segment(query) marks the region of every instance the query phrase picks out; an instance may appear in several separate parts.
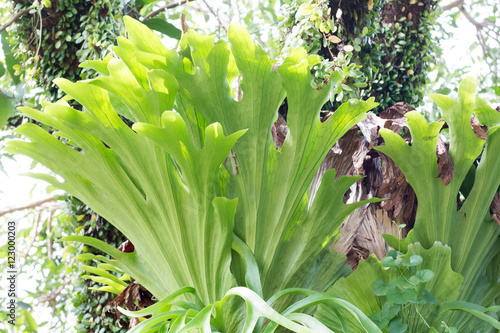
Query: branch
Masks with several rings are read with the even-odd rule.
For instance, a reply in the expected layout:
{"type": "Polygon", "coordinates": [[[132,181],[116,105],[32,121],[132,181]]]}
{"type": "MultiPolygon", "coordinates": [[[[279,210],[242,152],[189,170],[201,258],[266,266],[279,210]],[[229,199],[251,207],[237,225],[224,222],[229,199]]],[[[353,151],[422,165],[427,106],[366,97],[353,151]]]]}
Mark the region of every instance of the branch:
{"type": "Polygon", "coordinates": [[[477,30],[480,30],[484,28],[484,24],[476,21],[469,13],[469,12],[465,10],[464,6],[461,6],[460,8],[460,12],[465,16],[467,20],[475,26],[477,30]]]}
{"type": "Polygon", "coordinates": [[[444,12],[445,11],[451,10],[451,9],[463,6],[464,2],[464,0],[457,0],[443,6],[441,6],[441,10],[444,12]]]}
{"type": "Polygon", "coordinates": [[[22,16],[30,11],[29,7],[18,12],[1,27],[0,28],[0,32],[2,32],[8,27],[12,24],[22,16]]]}
{"type": "Polygon", "coordinates": [[[47,232],[48,236],[49,236],[47,245],[48,249],[48,259],[51,260],[52,260],[53,245],[51,231],[52,216],[53,212],[52,208],[49,208],[49,215],[47,221],[47,232]]]}
{"type": "Polygon", "coordinates": [[[50,304],[54,303],[56,300],[57,296],[59,296],[64,289],[77,275],[77,273],[74,273],[69,277],[55,290],[50,294],[47,294],[40,297],[39,301],[42,302],[46,302],[50,304]]]}
{"type": "Polygon", "coordinates": [[[39,211],[38,214],[36,216],[34,229],[35,231],[35,233],[28,246],[26,252],[25,250],[24,259],[25,260],[21,268],[25,265],[27,261],[27,259],[29,252],[33,245],[35,241],[35,240],[39,234],[38,227],[41,218],[41,214],[39,211]]]}
{"type": "Polygon", "coordinates": [[[11,213],[17,211],[33,208],[40,206],[48,202],[49,202],[57,200],[53,197],[51,196],[46,198],[35,201],[19,206],[15,206],[7,207],[1,210],[0,211],[0,217],[6,214],[11,213]]]}
{"type": "Polygon", "coordinates": [[[206,1],[207,0],[202,0],[203,2],[207,7],[212,14],[217,20],[219,24],[219,28],[222,28],[226,34],[228,32],[227,29],[220,19],[218,13],[215,13],[215,12],[206,1]]]}
{"type": "Polygon", "coordinates": [[[195,0],[182,0],[180,2],[163,6],[154,11],[153,11],[144,17],[144,20],[147,20],[157,15],[163,11],[174,8],[178,6],[182,5],[195,0]]]}

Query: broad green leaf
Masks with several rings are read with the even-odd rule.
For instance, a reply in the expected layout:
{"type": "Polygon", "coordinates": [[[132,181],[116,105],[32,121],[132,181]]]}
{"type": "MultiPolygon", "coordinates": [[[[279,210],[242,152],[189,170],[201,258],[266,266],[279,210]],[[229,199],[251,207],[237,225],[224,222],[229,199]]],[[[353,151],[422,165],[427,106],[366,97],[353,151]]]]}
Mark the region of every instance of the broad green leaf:
{"type": "MultiPolygon", "coordinates": [[[[327,247],[322,250],[317,256],[311,256],[296,272],[288,282],[286,288],[304,288],[312,290],[326,290],[334,284],[339,278],[347,276],[352,273],[352,268],[347,264],[345,255],[337,252],[327,247]]],[[[294,303],[298,300],[299,294],[294,297],[281,299],[276,308],[282,308],[286,304],[294,303]]]]}
{"type": "Polygon", "coordinates": [[[108,62],[114,58],[110,56],[109,56],[102,60],[88,60],[80,64],[79,67],[84,68],[91,68],[104,75],[109,76],[110,74],[107,67],[108,62]]]}
{"type": "Polygon", "coordinates": [[[402,318],[401,317],[397,317],[391,321],[388,327],[388,331],[391,333],[402,333],[406,332],[408,328],[408,324],[402,322],[402,318]]]}
{"type": "Polygon", "coordinates": [[[149,19],[144,21],[142,21],[142,23],[151,29],[159,32],[167,36],[178,40],[181,38],[182,32],[182,31],[170,23],[162,19],[154,18],[153,19],[149,19]]]}
{"type": "MultiPolygon", "coordinates": [[[[327,122],[321,123],[318,112],[328,99],[332,82],[319,90],[311,87],[312,75],[309,68],[318,60],[308,58],[304,49],[296,49],[280,67],[252,41],[250,35],[242,28],[234,24],[229,27],[228,36],[230,47],[222,39],[214,44],[214,38],[203,36],[191,29],[181,40],[181,52],[175,55],[141,51],[136,53],[138,61],[150,69],[163,69],[173,74],[179,84],[179,95],[185,111],[187,103],[209,123],[218,121],[224,130],[232,133],[244,129],[248,130],[235,145],[233,151],[235,155],[230,165],[230,195],[238,196],[239,204],[236,216],[235,234],[246,242],[254,254],[261,271],[264,296],[269,296],[284,287],[311,255],[318,254],[336,238],[338,226],[349,213],[366,202],[344,206],[341,196],[356,179],[340,179],[334,183],[334,173],[324,178],[321,193],[311,207],[307,207],[308,190],[315,172],[331,147],[349,128],[364,118],[364,113],[377,105],[372,99],[366,102],[351,101],[341,106],[327,122]],[[271,129],[285,94],[289,106],[287,120],[288,134],[281,151],[276,150],[271,135],[271,129]],[[242,101],[234,101],[230,87],[234,78],[233,60],[241,77],[242,101]],[[281,265],[272,265],[278,259],[281,265]]],[[[237,280],[243,283],[244,277],[237,273],[237,280]]]]}
{"type": "MultiPolygon", "coordinates": [[[[254,332],[260,318],[266,318],[268,323],[263,332],[270,333],[275,331],[278,326],[282,326],[292,332],[309,333],[317,332],[332,333],[329,329],[313,317],[296,311],[325,302],[334,302],[338,306],[346,309],[366,328],[367,332],[381,332],[364,314],[350,304],[330,294],[319,293],[309,290],[303,290],[309,297],[296,303],[284,312],[280,314],[249,288],[238,287],[230,289],[223,299],[198,311],[193,309],[172,311],[168,304],[174,304],[173,300],[188,290],[180,290],[161,301],[143,310],[132,312],[119,308],[120,311],[129,316],[138,317],[152,314],[151,318],[134,327],[130,332],[162,332],[160,328],[165,326],[168,322],[172,323],[169,332],[187,332],[194,329],[199,329],[204,332],[220,331],[218,316],[229,300],[237,296],[244,300],[247,306],[246,319],[240,332],[245,333],[254,332]]],[[[281,295],[292,292],[303,292],[298,290],[286,290],[281,295]]]]}
{"type": "MultiPolygon", "coordinates": [[[[181,38],[177,52],[167,50],[154,33],[138,21],[124,17],[129,38],[119,38],[115,53],[120,57],[85,64],[103,74],[96,79],[72,83],[61,78],[54,81],[65,93],[83,106],[82,111],[74,110],[65,100],[44,104],[44,112],[22,107],[25,114],[56,129],[54,136],[33,124],[25,124],[16,130],[31,141],[9,141],[7,150],[11,153],[22,153],[45,165],[61,177],[35,175],[79,198],[95,211],[115,225],[135,246],[134,253],[123,253],[107,244],[89,237],[69,236],[65,241],[81,241],[110,255],[112,260],[86,256],[87,260],[99,260],[128,274],[165,303],[148,310],[153,317],[136,327],[134,331],[159,329],[177,332],[212,327],[217,330],[251,332],[268,320],[268,332],[280,325],[295,332],[310,332],[326,328],[308,314],[319,303],[333,303],[335,311],[345,311],[366,332],[380,332],[379,328],[357,307],[331,294],[313,292],[304,299],[293,292],[278,298],[273,309],[265,300],[288,286],[309,287],[323,292],[339,278],[348,274],[344,256],[330,251],[329,246],[339,235],[339,225],[355,209],[366,203],[381,201],[377,198],[344,205],[344,194],[360,177],[337,177],[334,169],[325,174],[314,200],[308,203],[311,182],[324,157],[339,138],[377,105],[372,98],[366,101],[351,100],[341,105],[327,121],[322,122],[318,114],[342,77],[336,75],[322,87],[314,88],[311,68],[320,61],[299,47],[279,67],[251,38],[249,33],[237,25],[230,25],[227,42],[190,31],[181,38]],[[281,148],[274,147],[271,130],[285,97],[288,105],[286,140],[281,148]],[[197,292],[174,293],[187,285],[197,292]],[[169,296],[178,295],[177,310],[169,296]],[[237,76],[242,96],[238,102],[234,97],[238,95],[237,76]],[[124,123],[121,116],[134,123],[132,129],[124,123]],[[239,299],[230,296],[240,296],[247,305],[246,312],[239,299]],[[55,137],[66,138],[77,150],[55,137]],[[228,318],[224,305],[235,318],[228,318]]],[[[92,277],[117,289],[124,283],[108,276],[104,266],[95,270],[99,276],[92,277]]]]}
{"type": "Polygon", "coordinates": [[[413,233],[413,229],[411,230],[410,230],[405,239],[400,239],[397,237],[391,234],[382,234],[383,237],[389,246],[403,253],[407,253],[409,244],[413,243],[415,242],[413,233]]]}
{"type": "Polygon", "coordinates": [[[1,128],[5,125],[9,118],[13,115],[15,110],[13,104],[12,105],[12,100],[2,93],[0,91],[0,128],[1,128]]]}
{"type": "MultiPolygon", "coordinates": [[[[398,314],[401,308],[401,306],[393,304],[392,304],[388,301],[386,301],[382,307],[381,311],[373,314],[369,317],[372,320],[376,323],[378,327],[382,329],[388,326],[389,322],[398,314]]],[[[349,330],[347,328],[343,330],[345,331],[349,330]]]]}
{"type": "Polygon", "coordinates": [[[257,263],[253,254],[245,243],[235,235],[233,235],[232,249],[238,253],[242,258],[244,262],[246,270],[245,277],[246,285],[253,291],[262,297],[262,286],[261,286],[259,269],[257,263]]]}
{"type": "MultiPolygon", "coordinates": [[[[114,281],[100,276],[86,275],[84,275],[80,276],[84,279],[88,279],[98,283],[99,284],[105,286],[107,286],[106,291],[108,291],[117,294],[117,295],[121,293],[125,288],[125,287],[118,283],[114,281]]],[[[94,288],[100,290],[102,289],[100,288],[94,288]]]]}
{"type": "MultiPolygon", "coordinates": [[[[93,85],[93,82],[71,84],[65,81],[57,82],[85,106],[86,112],[78,112],[58,103],[48,106],[45,113],[24,109],[28,113],[58,128],[64,128],[67,135],[84,149],[85,155],[65,146],[54,138],[43,133],[29,125],[18,129],[33,139],[31,144],[18,142],[19,146],[12,145],[10,149],[25,147],[33,156],[44,160],[66,179],[65,183],[53,182],[89,202],[99,214],[114,222],[136,246],[136,251],[142,259],[128,264],[127,271],[142,284],[159,297],[169,293],[170,288],[193,285],[204,291],[202,298],[206,301],[219,299],[233,282],[229,269],[230,252],[233,217],[237,202],[221,198],[201,197],[200,193],[208,193],[205,186],[187,193],[178,171],[164,151],[159,151],[153,143],[135,133],[124,124],[113,109],[105,91],[93,85]],[[186,221],[197,221],[201,227],[207,221],[219,221],[204,233],[200,233],[198,228],[187,227],[186,221]],[[189,269],[179,271],[173,267],[198,267],[206,264],[205,275],[191,274],[189,269]],[[53,157],[56,152],[61,160],[68,159],[66,163],[56,165],[43,150],[59,147],[51,153],[53,157]],[[155,229],[162,228],[162,224],[153,225],[150,221],[161,221],[171,225],[167,234],[159,234],[155,229]],[[173,207],[200,207],[196,210],[188,209],[177,212],[162,203],[167,203],[173,207]],[[212,244],[208,247],[214,250],[208,258],[205,249],[199,244],[212,244]],[[94,134],[99,136],[111,149],[106,148],[94,134]],[[186,251],[185,255],[179,257],[180,249],[186,251]],[[225,271],[225,281],[221,279],[221,271],[225,271]],[[86,128],[88,135],[76,128],[86,128]],[[42,149],[44,139],[49,146],[42,149]],[[157,281],[166,281],[163,287],[157,281]],[[138,239],[150,239],[146,243],[138,239]],[[179,221],[185,221],[183,228],[179,221]],[[183,238],[191,240],[183,243],[183,238]],[[213,263],[207,263],[210,257],[213,263]]],[[[219,159],[212,158],[207,164],[204,160],[204,175],[209,178],[209,172],[215,172],[211,178],[218,178],[218,168],[225,158],[226,151],[219,159]]],[[[212,130],[207,138],[208,147],[226,140],[220,131],[212,130]]],[[[135,102],[148,98],[148,94],[136,89],[135,102]]],[[[199,160],[196,165],[184,165],[183,175],[192,174],[187,168],[200,168],[199,160]]],[[[160,123],[159,119],[149,116],[151,122],[160,123]]],[[[200,182],[195,180],[189,184],[197,187],[200,182]]],[[[182,134],[183,123],[178,123],[182,134]]],[[[97,79],[99,85],[104,79],[97,79]]],[[[180,142],[187,138],[179,137],[180,142]]]]}
{"type": "Polygon", "coordinates": [[[475,106],[474,113],[479,120],[481,124],[489,127],[493,127],[500,126],[500,113],[489,106],[489,104],[480,97],[476,96],[475,106]]]}
{"type": "Polygon", "coordinates": [[[466,312],[471,314],[479,319],[488,323],[496,329],[500,331],[500,322],[495,318],[487,314],[487,312],[500,313],[500,306],[496,306],[488,308],[485,308],[479,305],[471,303],[460,301],[449,301],[451,302],[446,302],[439,307],[439,312],[437,316],[435,322],[440,321],[444,318],[444,314],[449,311],[459,311],[466,312]]]}
{"type": "Polygon", "coordinates": [[[415,289],[405,289],[401,291],[396,289],[392,289],[387,292],[386,296],[388,301],[395,304],[406,304],[414,300],[416,300],[417,292],[415,289]]]}
{"type": "Polygon", "coordinates": [[[396,285],[397,284],[393,281],[389,281],[386,285],[382,279],[377,279],[372,285],[372,289],[373,293],[377,296],[385,296],[390,290],[395,289],[396,285]]]}
{"type": "Polygon", "coordinates": [[[408,267],[412,267],[420,265],[422,263],[423,259],[421,256],[417,255],[412,255],[407,262],[403,262],[403,265],[408,267]]]}
{"type": "Polygon", "coordinates": [[[161,43],[160,38],[156,35],[148,28],[143,24],[136,20],[128,16],[124,16],[124,21],[128,34],[128,38],[132,43],[137,45],[143,51],[165,55],[169,52],[165,46],[161,43]]]}
{"type": "Polygon", "coordinates": [[[24,321],[26,325],[26,330],[29,332],[37,332],[38,326],[35,320],[29,311],[25,310],[22,310],[22,312],[24,316],[24,321]]]}
{"type": "Polygon", "coordinates": [[[5,57],[5,61],[7,69],[11,77],[14,84],[17,85],[21,82],[20,80],[20,76],[16,75],[15,71],[14,66],[19,64],[19,62],[14,56],[14,52],[11,48],[9,43],[7,39],[8,34],[7,31],[2,31],[0,34],[1,38],[0,38],[2,46],[2,50],[5,57]]]}
{"type": "Polygon", "coordinates": [[[421,270],[416,272],[416,276],[419,278],[420,282],[427,282],[432,280],[435,276],[434,272],[430,270],[421,270]]]}
{"type": "MultiPolygon", "coordinates": [[[[487,306],[487,300],[500,295],[498,281],[482,279],[487,269],[493,265],[492,261],[500,252],[498,241],[500,227],[490,216],[489,207],[500,184],[500,149],[499,114],[480,99],[475,97],[476,84],[473,78],[466,78],[460,86],[457,101],[445,95],[430,95],[441,109],[443,117],[449,127],[449,153],[454,168],[443,172],[453,172],[452,182],[446,187],[440,178],[436,178],[438,171],[436,151],[437,139],[442,123],[427,123],[419,113],[411,112],[406,115],[412,138],[412,146],[407,145],[402,138],[390,131],[382,129],[381,133],[387,145],[376,148],[391,157],[402,170],[417,196],[418,206],[413,238],[427,248],[437,240],[452,247],[452,269],[464,276],[464,283],[461,288],[460,299],[469,300],[473,298],[477,302],[487,306]],[[477,137],[471,125],[471,116],[473,112],[482,124],[488,125],[487,140],[477,137]],[[457,198],[461,194],[466,198],[461,207],[457,207],[457,198]],[[480,155],[480,161],[476,169],[473,164],[480,155]]],[[[448,319],[459,327],[462,319],[467,320],[463,314],[461,319],[448,319]]]]}
{"type": "Polygon", "coordinates": [[[187,293],[194,294],[196,293],[195,289],[189,287],[185,287],[180,289],[169,295],[165,298],[154,304],[146,308],[136,311],[131,311],[121,308],[120,307],[120,312],[130,317],[134,317],[138,318],[140,317],[159,314],[170,308],[169,305],[173,300],[182,295],[187,293]]]}
{"type": "Polygon", "coordinates": [[[4,66],[4,63],[0,61],[0,78],[3,77],[4,73],[5,75],[6,70],[4,66]]]}
{"type": "Polygon", "coordinates": [[[93,266],[81,265],[80,268],[88,272],[99,276],[107,279],[114,282],[115,283],[124,287],[126,287],[128,284],[121,280],[115,276],[107,272],[108,271],[93,266]]]}
{"type": "MultiPolygon", "coordinates": [[[[303,310],[305,308],[311,307],[320,304],[328,304],[337,309],[343,309],[350,316],[351,320],[356,321],[365,332],[381,332],[374,322],[373,322],[361,311],[357,307],[334,295],[329,293],[321,293],[313,292],[312,294],[288,307],[282,314],[286,315],[303,310]]],[[[275,320],[275,322],[268,325],[264,332],[265,333],[273,332],[279,322],[275,320]]]]}
{"type": "Polygon", "coordinates": [[[384,258],[381,262],[384,267],[395,267],[401,264],[402,260],[401,258],[394,259],[394,258],[387,256],[389,257],[384,258]]]}
{"type": "Polygon", "coordinates": [[[114,287],[108,285],[97,288],[91,287],[90,286],[89,290],[96,290],[106,292],[113,293],[117,295],[118,295],[124,290],[122,289],[118,289],[114,287]]]}
{"type": "Polygon", "coordinates": [[[432,304],[436,304],[437,302],[437,301],[434,296],[432,296],[424,287],[423,291],[423,295],[422,296],[424,300],[432,304]]]}

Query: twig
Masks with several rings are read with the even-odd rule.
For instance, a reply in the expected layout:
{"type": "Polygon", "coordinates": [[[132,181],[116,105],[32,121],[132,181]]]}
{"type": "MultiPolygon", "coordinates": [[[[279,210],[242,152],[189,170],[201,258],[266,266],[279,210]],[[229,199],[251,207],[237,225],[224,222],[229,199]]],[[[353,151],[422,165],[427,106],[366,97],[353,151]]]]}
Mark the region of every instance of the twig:
{"type": "Polygon", "coordinates": [[[22,16],[30,11],[30,8],[26,8],[18,12],[1,27],[0,28],[0,32],[3,32],[5,29],[11,25],[22,16]]]}
{"type": "Polygon", "coordinates": [[[236,11],[239,25],[240,24],[242,23],[241,16],[241,11],[239,5],[239,0],[237,0],[236,2],[235,0],[236,11]]]}
{"type": "Polygon", "coordinates": [[[333,54],[329,44],[328,41],[328,39],[324,32],[322,32],[323,36],[325,39],[326,41],[327,39],[327,47],[330,54],[332,58],[333,61],[335,58],[334,54],[333,54]]]}
{"type": "Polygon", "coordinates": [[[43,302],[52,303],[56,300],[57,296],[59,296],[66,286],[67,285],[77,276],[76,272],[69,277],[55,290],[50,294],[44,295],[40,298],[40,302],[43,302]]]}
{"type": "Polygon", "coordinates": [[[14,212],[23,210],[37,207],[49,202],[57,200],[55,198],[51,196],[46,198],[31,202],[24,205],[18,206],[13,206],[5,208],[2,210],[0,210],[0,217],[6,214],[14,212]]]}
{"type": "Polygon", "coordinates": [[[182,35],[186,34],[189,29],[189,27],[186,22],[185,15],[184,13],[181,13],[180,16],[181,25],[182,35]]]}
{"type": "Polygon", "coordinates": [[[28,254],[29,256],[29,252],[33,245],[35,241],[35,240],[39,234],[38,227],[41,218],[41,214],[39,211],[38,214],[36,216],[34,229],[35,231],[35,233],[29,244],[25,253],[24,254],[24,258],[25,260],[22,266],[24,266],[25,263],[26,265],[27,259],[28,254]]]}
{"type": "Polygon", "coordinates": [[[194,1],[195,0],[182,0],[180,2],[163,6],[154,11],[153,11],[144,17],[144,20],[147,20],[157,15],[163,11],[174,8],[178,6],[186,4],[186,3],[194,1]]]}
{"type": "Polygon", "coordinates": [[[49,237],[47,246],[48,248],[48,259],[51,260],[52,260],[53,245],[51,232],[52,214],[53,213],[52,208],[49,208],[49,213],[47,221],[47,233],[49,237]]]}
{"type": "Polygon", "coordinates": [[[459,10],[465,17],[469,22],[475,26],[477,31],[476,32],[479,43],[483,51],[483,56],[484,54],[485,58],[489,48],[487,44],[486,43],[485,36],[483,35],[483,31],[484,31],[488,37],[488,35],[494,39],[498,41],[497,39],[491,36],[488,32],[493,29],[489,26],[491,26],[491,24],[487,22],[480,22],[476,21],[465,8],[462,4],[459,10]]]}
{"type": "Polygon", "coordinates": [[[460,11],[466,18],[466,19],[476,27],[476,29],[480,30],[484,28],[484,24],[481,23],[476,21],[468,12],[469,11],[465,10],[464,6],[462,6],[460,7],[460,11]]]}
{"type": "Polygon", "coordinates": [[[238,101],[238,102],[242,100],[243,94],[240,83],[241,83],[241,74],[237,79],[236,96],[236,101],[238,101]]]}
{"type": "Polygon", "coordinates": [[[220,19],[219,15],[216,13],[214,11],[209,5],[206,1],[207,0],[202,0],[203,2],[207,7],[212,14],[217,20],[219,24],[219,27],[223,29],[225,33],[227,33],[227,29],[220,19]]]}
{"type": "Polygon", "coordinates": [[[200,12],[200,13],[213,14],[207,9],[203,8],[200,6],[195,6],[193,3],[193,5],[186,8],[186,9],[191,10],[197,13],[200,12]]]}
{"type": "Polygon", "coordinates": [[[463,6],[464,2],[464,0],[457,0],[445,5],[441,6],[441,10],[443,11],[447,11],[452,9],[455,8],[463,6]]]}

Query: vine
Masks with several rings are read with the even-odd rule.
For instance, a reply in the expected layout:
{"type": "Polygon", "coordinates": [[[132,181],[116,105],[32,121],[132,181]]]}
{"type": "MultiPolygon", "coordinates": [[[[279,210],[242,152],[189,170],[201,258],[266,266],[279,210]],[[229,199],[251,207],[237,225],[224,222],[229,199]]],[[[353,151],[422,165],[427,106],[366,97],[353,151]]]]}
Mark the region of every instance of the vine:
{"type": "Polygon", "coordinates": [[[282,52],[286,55],[295,47],[305,47],[309,53],[320,55],[325,59],[314,68],[315,74],[321,80],[329,77],[334,70],[343,69],[344,75],[342,84],[337,90],[335,99],[332,99],[332,109],[348,99],[374,96],[380,104],[376,111],[383,110],[398,102],[405,102],[415,106],[421,104],[429,66],[433,60],[434,50],[437,46],[432,44],[430,35],[435,14],[435,1],[397,0],[389,2],[385,0],[356,0],[349,2],[321,0],[304,1],[288,0],[282,7],[282,12],[286,14],[281,18],[281,23],[286,29],[283,37],[282,52]]]}
{"type": "Polygon", "coordinates": [[[20,0],[15,0],[14,12],[20,12],[28,8],[30,10],[12,26],[11,39],[12,48],[18,51],[16,55],[20,60],[20,64],[17,68],[17,74],[24,74],[26,83],[33,78],[33,84],[43,89],[35,98],[34,103],[39,104],[42,99],[54,101],[62,97],[60,90],[52,83],[53,79],[60,77],[65,77],[71,80],[85,79],[93,77],[88,68],[80,68],[79,64],[84,61],[106,57],[111,54],[111,47],[121,31],[121,26],[117,24],[114,17],[117,10],[121,10],[120,0],[97,0],[92,2],[80,0],[64,0],[44,1],[33,6],[32,1],[20,0]]]}

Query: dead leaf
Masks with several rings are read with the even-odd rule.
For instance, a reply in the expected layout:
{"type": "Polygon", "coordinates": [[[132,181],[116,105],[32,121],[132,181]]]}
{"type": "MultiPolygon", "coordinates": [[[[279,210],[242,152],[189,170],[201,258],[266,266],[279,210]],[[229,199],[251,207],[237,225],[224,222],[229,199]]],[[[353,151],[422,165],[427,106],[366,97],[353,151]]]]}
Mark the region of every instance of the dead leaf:
{"type": "Polygon", "coordinates": [[[140,325],[140,321],[139,318],[134,317],[130,319],[129,324],[129,328],[132,328],[138,325],[139,323],[140,325]]]}
{"type": "Polygon", "coordinates": [[[485,126],[481,126],[478,119],[476,117],[472,116],[471,119],[470,124],[471,122],[471,126],[474,132],[479,139],[487,140],[487,135],[486,133],[487,129],[485,126]]]}
{"type": "Polygon", "coordinates": [[[369,250],[363,247],[354,245],[351,249],[347,254],[347,259],[346,263],[350,265],[353,269],[354,270],[356,269],[360,260],[364,260],[368,258],[370,254],[369,250]]]}
{"type": "Polygon", "coordinates": [[[188,32],[189,28],[188,24],[186,22],[186,18],[184,13],[181,13],[180,16],[181,25],[182,35],[184,35],[188,32]]]}
{"type": "Polygon", "coordinates": [[[118,248],[121,252],[127,253],[131,253],[135,251],[135,247],[134,246],[131,242],[131,241],[127,239],[126,241],[121,244],[118,248]]]}
{"type": "Polygon", "coordinates": [[[334,35],[332,35],[328,37],[328,40],[331,42],[336,44],[341,42],[342,40],[342,39],[334,35]]]}
{"type": "Polygon", "coordinates": [[[443,182],[445,186],[449,184],[452,181],[454,172],[454,167],[449,154],[447,148],[445,144],[439,136],[438,141],[436,148],[436,152],[438,159],[438,174],[435,178],[442,178],[443,182]]]}
{"type": "Polygon", "coordinates": [[[343,47],[344,51],[348,52],[352,52],[354,49],[352,45],[347,45],[343,47]]]}
{"type": "Polygon", "coordinates": [[[282,146],[285,140],[287,133],[287,126],[285,118],[280,114],[278,114],[278,118],[272,127],[272,135],[275,146],[277,148],[282,146]]]}
{"type": "Polygon", "coordinates": [[[494,198],[490,207],[493,213],[492,216],[492,217],[500,226],[500,195],[497,193],[496,192],[494,198]]]}
{"type": "MultiPolygon", "coordinates": [[[[384,143],[379,131],[380,128],[387,128],[399,134],[406,125],[405,113],[415,109],[406,103],[399,103],[384,111],[380,117],[369,114],[364,121],[359,123],[348,131],[329,152],[315,175],[311,188],[310,205],[313,199],[322,177],[326,170],[333,168],[337,170],[336,177],[359,174],[365,176],[353,185],[346,193],[344,199],[350,202],[375,197],[391,198],[378,204],[367,205],[357,209],[342,225],[340,229],[342,235],[332,246],[335,250],[346,254],[350,265],[355,268],[359,260],[374,252],[378,257],[383,258],[387,250],[385,241],[380,235],[384,232],[399,236],[401,230],[394,226],[394,222],[407,225],[403,231],[402,236],[413,227],[416,214],[417,200],[414,192],[401,171],[390,158],[371,148],[384,143]],[[360,130],[363,134],[359,135],[360,130]]],[[[410,145],[411,137],[408,132],[403,137],[410,145]]]]}
{"type": "Polygon", "coordinates": [[[404,102],[399,102],[381,112],[380,117],[380,118],[385,119],[394,119],[403,118],[406,112],[412,111],[416,110],[410,105],[404,102]]]}
{"type": "Polygon", "coordinates": [[[382,162],[382,167],[383,179],[382,184],[377,194],[378,198],[389,194],[389,199],[380,203],[381,208],[388,212],[389,216],[393,219],[400,214],[401,210],[403,210],[403,223],[408,225],[412,224],[411,218],[416,207],[414,198],[415,198],[414,192],[410,185],[406,182],[406,178],[402,172],[388,156],[384,154],[380,154],[382,162]]]}
{"type": "MultiPolygon", "coordinates": [[[[112,305],[116,312],[117,320],[121,314],[119,310],[118,311],[118,306],[126,309],[130,311],[136,311],[154,304],[153,295],[138,283],[136,282],[132,282],[112,301],[107,305],[112,305]]],[[[129,326],[130,329],[139,323],[139,322],[131,320],[129,326]]]]}
{"type": "Polygon", "coordinates": [[[368,5],[368,9],[371,10],[373,9],[374,5],[374,0],[369,0],[368,5]]]}
{"type": "Polygon", "coordinates": [[[404,102],[399,102],[380,113],[379,117],[383,119],[391,120],[391,122],[386,122],[383,128],[388,128],[394,132],[399,134],[406,125],[406,119],[404,116],[407,112],[416,110],[412,106],[404,102]]]}

